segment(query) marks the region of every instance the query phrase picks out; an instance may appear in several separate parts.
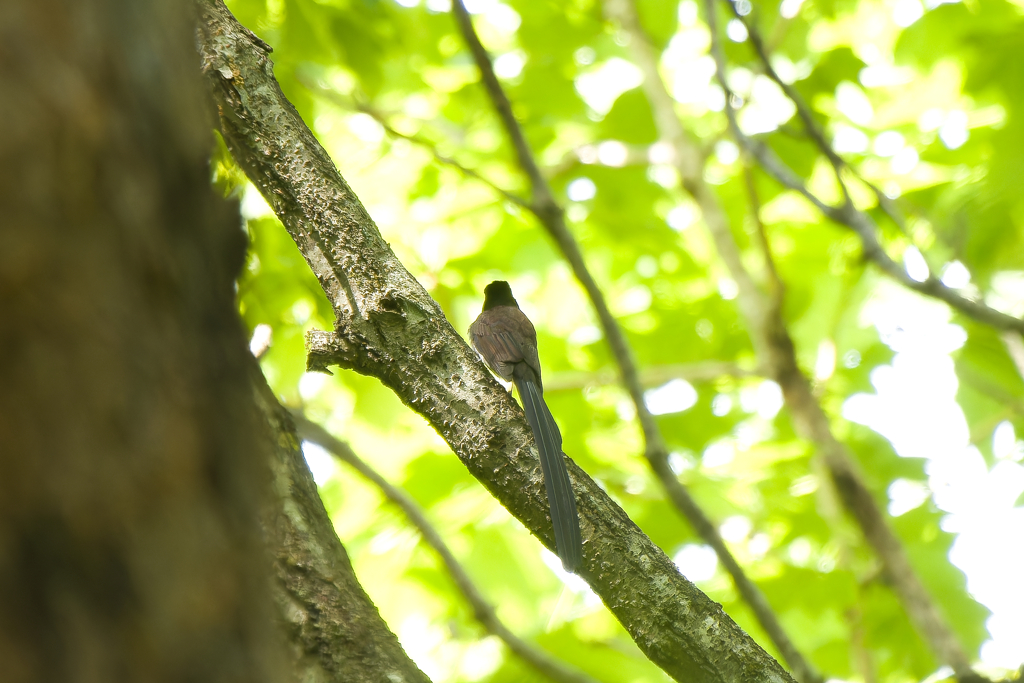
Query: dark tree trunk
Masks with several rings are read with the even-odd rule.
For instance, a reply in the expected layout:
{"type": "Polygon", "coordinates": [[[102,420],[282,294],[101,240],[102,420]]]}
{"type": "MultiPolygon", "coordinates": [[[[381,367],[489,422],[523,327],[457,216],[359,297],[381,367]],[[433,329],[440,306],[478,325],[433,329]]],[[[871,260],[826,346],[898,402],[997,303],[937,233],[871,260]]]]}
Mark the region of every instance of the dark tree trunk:
{"type": "Polygon", "coordinates": [[[265,681],[282,680],[257,522],[266,453],[245,364],[247,349],[233,304],[233,281],[245,248],[236,212],[211,192],[207,156],[210,145],[189,3],[148,0],[4,0],[0,5],[0,678],[4,681],[265,681]]]}

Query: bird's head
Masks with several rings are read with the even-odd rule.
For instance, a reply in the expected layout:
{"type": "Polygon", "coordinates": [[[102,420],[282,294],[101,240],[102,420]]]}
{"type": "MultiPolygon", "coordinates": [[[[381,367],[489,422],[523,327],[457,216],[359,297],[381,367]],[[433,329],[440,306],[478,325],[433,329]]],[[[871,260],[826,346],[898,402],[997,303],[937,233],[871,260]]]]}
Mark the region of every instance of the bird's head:
{"type": "Polygon", "coordinates": [[[512,306],[518,308],[518,305],[512,294],[511,289],[507,281],[493,281],[485,287],[484,293],[485,295],[483,310],[486,311],[499,306],[512,306]]]}

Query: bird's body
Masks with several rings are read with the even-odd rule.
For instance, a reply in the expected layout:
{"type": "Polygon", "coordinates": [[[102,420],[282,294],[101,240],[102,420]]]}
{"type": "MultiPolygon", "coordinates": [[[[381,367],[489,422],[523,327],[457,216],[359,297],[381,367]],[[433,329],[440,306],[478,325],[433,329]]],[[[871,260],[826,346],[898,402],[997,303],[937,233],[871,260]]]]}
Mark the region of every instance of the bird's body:
{"type": "Polygon", "coordinates": [[[503,379],[514,383],[522,401],[524,410],[537,444],[549,501],[557,551],[565,570],[576,572],[582,561],[581,535],[574,496],[561,448],[562,440],[557,426],[543,399],[543,389],[535,328],[514,299],[507,282],[495,281],[486,287],[483,311],[469,329],[470,341],[490,368],[503,379]]]}

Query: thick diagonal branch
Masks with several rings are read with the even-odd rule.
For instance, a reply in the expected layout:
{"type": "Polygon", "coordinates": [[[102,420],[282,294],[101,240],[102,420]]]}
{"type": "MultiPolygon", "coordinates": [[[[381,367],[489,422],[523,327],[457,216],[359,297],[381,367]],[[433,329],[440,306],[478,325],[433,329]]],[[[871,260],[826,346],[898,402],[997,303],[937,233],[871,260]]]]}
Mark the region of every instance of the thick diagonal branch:
{"type": "Polygon", "coordinates": [[[263,513],[264,537],[273,561],[275,596],[279,604],[284,630],[289,639],[295,680],[315,680],[324,683],[367,683],[384,680],[429,683],[428,679],[409,658],[361,586],[325,508],[302,453],[294,422],[277,400],[255,361],[251,361],[251,381],[262,420],[264,441],[272,445],[270,463],[273,493],[263,513]]]}
{"type": "MultiPolygon", "coordinates": [[[[397,259],[359,201],[278,86],[266,50],[230,14],[219,0],[205,0],[201,5],[200,45],[203,69],[219,113],[220,130],[232,154],[280,218],[323,287],[336,315],[335,333],[317,332],[307,337],[311,370],[336,365],[378,378],[440,434],[471,473],[544,544],[554,547],[541,471],[528,425],[519,409],[448,322],[440,308],[397,259]]],[[[569,460],[585,539],[582,575],[650,659],[676,680],[700,682],[750,681],[781,682],[791,680],[786,672],[705,595],[680,575],[672,561],[643,534],[599,486],[569,460]]]]}

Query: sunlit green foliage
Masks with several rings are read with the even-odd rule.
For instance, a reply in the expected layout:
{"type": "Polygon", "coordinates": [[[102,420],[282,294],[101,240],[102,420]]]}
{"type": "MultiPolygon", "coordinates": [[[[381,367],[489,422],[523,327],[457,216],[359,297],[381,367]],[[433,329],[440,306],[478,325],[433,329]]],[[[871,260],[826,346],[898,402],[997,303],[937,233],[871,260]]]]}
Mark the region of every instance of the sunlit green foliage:
{"type": "MultiPolygon", "coordinates": [[[[515,195],[529,192],[443,0],[234,0],[228,4],[240,20],[273,46],[277,77],[399,256],[462,331],[478,313],[484,284],[506,278],[537,327],[547,382],[613,367],[591,307],[539,223],[487,185],[437,161],[429,146],[515,195]],[[402,134],[416,136],[428,146],[393,137],[359,107],[369,107],[402,134]]],[[[1011,313],[1024,314],[1024,125],[1024,12],[1020,3],[988,0],[925,7],[916,0],[787,0],[755,3],[750,16],[771,49],[776,70],[802,94],[831,142],[864,179],[849,177],[853,199],[876,218],[887,251],[911,269],[928,267],[950,283],[1011,313]],[[907,217],[905,233],[881,212],[865,180],[880,187],[907,217]]],[[[754,370],[757,361],[735,303],[736,289],[663,152],[625,35],[605,20],[597,0],[482,0],[469,6],[517,114],[642,368],[715,360],[754,370]]],[[[922,680],[938,666],[879,573],[879,565],[825,483],[811,448],[797,438],[774,385],[756,377],[694,382],[691,407],[683,384],[673,396],[682,403],[659,418],[681,477],[765,593],[800,649],[829,677],[894,681],[922,680]]],[[[304,377],[303,331],[332,326],[330,306],[285,231],[222,155],[220,179],[243,192],[252,252],[239,286],[240,306],[249,326],[270,325],[274,341],[261,362],[276,392],[341,436],[385,475],[415,496],[512,628],[603,681],[663,681],[595,598],[576,585],[567,593],[537,544],[464,470],[439,437],[377,382],[351,373],[304,377]]],[[[856,455],[881,506],[888,505],[892,486],[935,486],[922,459],[899,457],[888,440],[842,416],[847,398],[875,390],[871,372],[893,361],[902,326],[957,324],[967,339],[935,350],[939,365],[952,353],[969,437],[989,467],[1019,468],[1020,448],[993,450],[993,429],[1024,431],[1024,384],[997,332],[901,290],[861,260],[859,240],[753,166],[750,174],[785,291],[785,314],[801,361],[840,437],[856,455]]],[[[437,559],[374,489],[343,469],[321,488],[362,583],[408,650],[435,680],[533,681],[539,676],[486,639],[437,559]]],[[[716,188],[754,277],[765,274],[741,154],[726,132],[722,90],[714,83],[708,31],[695,1],[641,0],[643,26],[662,53],[662,71],[687,128],[711,154],[704,175],[716,188]]],[[[616,386],[589,384],[549,391],[548,401],[563,430],[567,451],[670,556],[701,542],[670,505],[641,457],[641,439],[627,395],[616,386]]],[[[733,86],[742,98],[741,124],[764,139],[825,200],[841,197],[831,169],[722,6],[720,12],[733,86]]],[[[963,642],[974,655],[986,637],[987,610],[969,597],[962,572],[947,560],[952,539],[934,498],[923,498],[893,521],[919,574],[963,642]]],[[[769,651],[770,644],[720,568],[699,584],[769,651]]]]}

